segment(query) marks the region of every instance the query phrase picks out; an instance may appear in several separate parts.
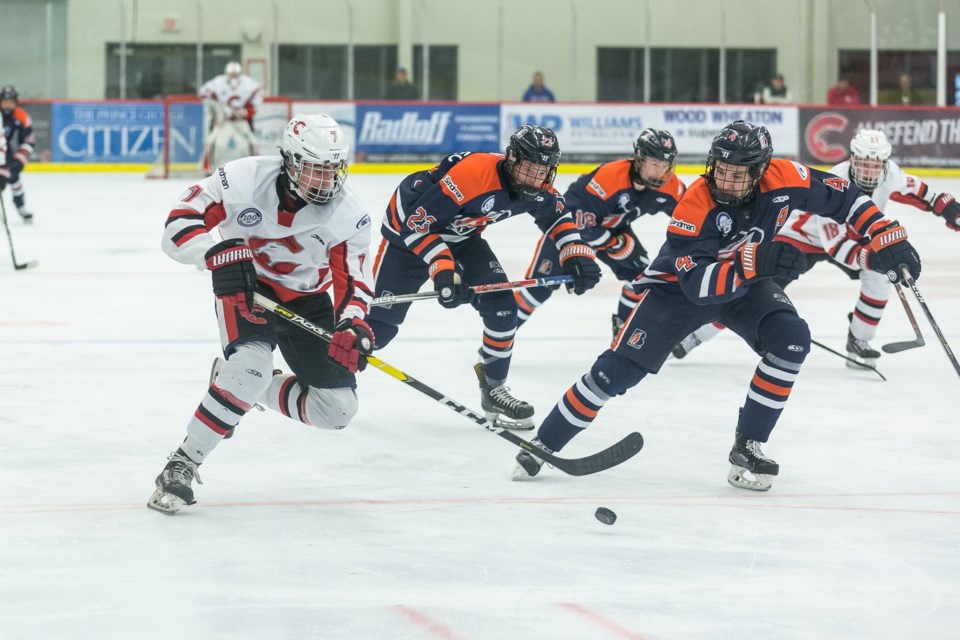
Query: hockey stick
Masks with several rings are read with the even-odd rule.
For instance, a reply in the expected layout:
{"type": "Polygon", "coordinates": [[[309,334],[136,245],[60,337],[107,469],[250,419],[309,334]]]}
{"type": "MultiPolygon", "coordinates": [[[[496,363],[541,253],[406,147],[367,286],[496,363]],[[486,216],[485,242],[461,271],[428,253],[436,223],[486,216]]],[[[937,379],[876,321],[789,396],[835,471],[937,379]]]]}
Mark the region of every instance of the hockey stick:
{"type": "MultiPolygon", "coordinates": [[[[365,356],[368,363],[394,378],[410,386],[441,404],[510,442],[520,448],[533,454],[569,475],[580,476],[596,473],[620,464],[637,454],[643,448],[643,439],[640,433],[633,432],[607,449],[585,457],[573,459],[563,458],[547,452],[528,441],[501,427],[497,427],[483,416],[459,403],[374,356],[365,356]]],[[[254,299],[256,304],[328,342],[332,336],[330,332],[274,302],[262,294],[256,293],[254,299]]]]}
{"type": "Polygon", "coordinates": [[[29,261],[25,263],[20,263],[16,260],[11,232],[10,233],[5,206],[2,197],[0,197],[0,213],[2,213],[3,224],[8,240],[11,257],[15,270],[23,270],[35,267],[38,265],[38,261],[29,261]]]}
{"type": "MultiPolygon", "coordinates": [[[[559,285],[573,282],[573,276],[557,276],[487,284],[473,286],[469,287],[476,295],[496,291],[509,290],[534,287],[559,285]]],[[[439,294],[436,290],[416,293],[396,295],[388,294],[372,300],[368,306],[388,306],[394,304],[407,303],[420,300],[438,298],[439,294]]]]}
{"type": "Polygon", "coordinates": [[[811,339],[811,343],[856,365],[861,368],[874,371],[881,379],[885,381],[887,380],[883,374],[875,367],[858,361],[845,355],[815,340],[811,339]]]}
{"type": "Polygon", "coordinates": [[[949,346],[943,333],[940,329],[909,271],[906,267],[901,267],[901,271],[904,279],[912,291],[928,321],[938,337],[948,358],[953,366],[958,375],[960,375],[960,364],[949,346]]]}
{"type": "Polygon", "coordinates": [[[908,301],[899,284],[894,284],[895,288],[916,336],[914,340],[886,344],[881,347],[884,352],[889,353],[896,353],[914,348],[925,346],[925,341],[921,333],[916,319],[909,305],[908,301]]]}

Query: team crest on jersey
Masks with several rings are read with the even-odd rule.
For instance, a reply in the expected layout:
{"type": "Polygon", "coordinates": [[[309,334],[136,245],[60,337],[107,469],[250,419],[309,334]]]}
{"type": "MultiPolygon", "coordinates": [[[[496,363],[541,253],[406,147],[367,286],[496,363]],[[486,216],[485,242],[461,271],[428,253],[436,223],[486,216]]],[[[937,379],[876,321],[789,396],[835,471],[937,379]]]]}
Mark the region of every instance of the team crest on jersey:
{"type": "Polygon", "coordinates": [[[645,342],[646,334],[642,329],[636,329],[630,337],[627,343],[629,346],[638,350],[642,348],[645,342]]]}
{"type": "Polygon", "coordinates": [[[723,235],[731,234],[733,223],[731,216],[726,212],[719,212],[716,222],[718,229],[723,235]]]}
{"type": "Polygon", "coordinates": [[[630,200],[629,194],[623,192],[618,200],[618,204],[619,208],[623,211],[627,211],[630,200]]]}
{"type": "Polygon", "coordinates": [[[496,197],[493,195],[491,195],[482,203],[481,208],[482,213],[487,214],[493,209],[495,205],[495,201],[496,197]]]}
{"type": "Polygon", "coordinates": [[[553,263],[550,259],[545,259],[541,261],[541,262],[537,270],[541,273],[549,275],[553,269],[553,263]]]}
{"type": "Polygon", "coordinates": [[[238,215],[237,220],[238,224],[243,227],[252,227],[260,223],[263,217],[260,211],[254,208],[246,208],[238,215]]]}

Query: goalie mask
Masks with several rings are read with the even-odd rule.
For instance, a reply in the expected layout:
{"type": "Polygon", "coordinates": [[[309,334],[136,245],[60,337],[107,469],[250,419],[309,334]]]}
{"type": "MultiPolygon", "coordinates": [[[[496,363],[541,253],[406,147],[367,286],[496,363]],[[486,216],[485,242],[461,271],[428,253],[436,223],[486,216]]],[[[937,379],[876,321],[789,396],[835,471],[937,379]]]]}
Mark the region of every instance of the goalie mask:
{"type": "Polygon", "coordinates": [[[850,177],[860,188],[870,195],[886,177],[888,161],[892,152],[892,148],[883,131],[864,129],[857,132],[850,144],[851,155],[850,162],[850,177]]]}
{"type": "Polygon", "coordinates": [[[556,136],[552,130],[548,128],[524,124],[510,137],[506,152],[506,164],[511,184],[511,191],[523,200],[535,200],[543,196],[543,192],[552,187],[561,154],[556,136]]]}
{"type": "Polygon", "coordinates": [[[296,115],[289,122],[284,130],[279,148],[292,190],[305,201],[316,204],[326,204],[340,195],[347,176],[347,159],[349,148],[343,131],[334,119],[325,114],[312,115],[296,115]]]}
{"type": "Polygon", "coordinates": [[[719,204],[729,206],[739,206],[750,202],[756,193],[759,183],[769,165],[773,154],[772,139],[766,127],[752,124],[740,119],[726,126],[713,140],[708,155],[704,177],[712,198],[719,204]]]}

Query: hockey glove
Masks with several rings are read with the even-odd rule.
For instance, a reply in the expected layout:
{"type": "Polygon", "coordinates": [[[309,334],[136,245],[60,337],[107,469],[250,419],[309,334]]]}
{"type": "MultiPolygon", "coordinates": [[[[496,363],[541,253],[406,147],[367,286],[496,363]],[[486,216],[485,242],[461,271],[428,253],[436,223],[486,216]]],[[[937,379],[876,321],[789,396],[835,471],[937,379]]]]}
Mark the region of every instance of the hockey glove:
{"type": "Polygon", "coordinates": [[[581,295],[598,284],[601,277],[601,270],[595,259],[596,251],[587,245],[579,243],[565,245],[560,252],[560,262],[564,275],[571,276],[575,281],[566,285],[567,291],[577,295],[581,295]]]}
{"type": "Polygon", "coordinates": [[[453,308],[472,301],[475,293],[462,280],[462,269],[459,264],[454,263],[453,268],[437,268],[433,271],[432,276],[435,290],[438,294],[438,301],[444,308],[453,308]]]}
{"type": "Polygon", "coordinates": [[[734,262],[737,273],[742,280],[749,281],[760,278],[775,278],[788,281],[798,278],[806,269],[806,257],[799,249],[787,243],[774,241],[769,243],[745,243],[737,253],[734,262]]]}
{"type": "Polygon", "coordinates": [[[907,239],[907,232],[898,222],[893,221],[871,234],[870,246],[876,258],[874,262],[872,255],[869,261],[871,269],[885,274],[892,282],[901,283],[903,279],[901,268],[905,266],[914,280],[918,279],[921,271],[921,262],[919,256],[907,239]]]}
{"type": "Polygon", "coordinates": [[[227,239],[213,246],[205,253],[206,266],[212,273],[212,281],[214,294],[227,305],[235,306],[244,319],[257,324],[262,324],[267,321],[252,314],[253,296],[256,290],[257,276],[252,252],[242,239],[227,239]]]}
{"type": "Polygon", "coordinates": [[[932,209],[934,214],[944,218],[946,226],[953,231],[960,231],[960,205],[952,195],[947,193],[941,193],[933,202],[932,209]]]}
{"type": "Polygon", "coordinates": [[[621,233],[613,237],[603,248],[608,257],[621,263],[627,268],[637,271],[641,271],[649,265],[648,254],[631,229],[627,228],[621,233]]]}
{"type": "Polygon", "coordinates": [[[365,321],[359,318],[345,318],[338,323],[332,336],[328,350],[328,356],[331,360],[353,373],[364,370],[366,366],[366,357],[372,353],[374,344],[373,332],[365,321]]]}

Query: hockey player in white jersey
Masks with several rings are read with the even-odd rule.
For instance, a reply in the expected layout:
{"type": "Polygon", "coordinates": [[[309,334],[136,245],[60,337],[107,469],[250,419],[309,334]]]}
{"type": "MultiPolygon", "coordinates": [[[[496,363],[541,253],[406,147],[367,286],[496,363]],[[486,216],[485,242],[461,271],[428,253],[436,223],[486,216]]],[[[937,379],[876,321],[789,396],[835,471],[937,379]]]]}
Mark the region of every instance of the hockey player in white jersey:
{"type": "Polygon", "coordinates": [[[187,436],[156,479],[156,489],[147,506],[170,515],[195,501],[192,484],[199,466],[224,437],[228,436],[255,402],[312,427],[342,430],[358,410],[354,374],[365,366],[364,356],[372,352],[373,334],[365,320],[371,294],[366,267],[372,221],[357,197],[346,185],[348,147],[342,130],[329,115],[296,115],[286,126],[280,145],[281,155],[243,158],[223,165],[218,172],[186,190],[168,216],[161,248],[176,261],[211,271],[223,354],[226,359],[187,425],[187,436]],[[283,323],[252,304],[255,291],[281,301],[287,307],[334,334],[329,344],[289,323],[283,323]],[[273,375],[273,351],[277,346],[293,374],[273,375]],[[333,286],[335,303],[327,291],[333,286]]]}
{"type": "MultiPolygon", "coordinates": [[[[876,336],[878,325],[894,287],[884,274],[865,268],[870,244],[847,226],[842,227],[826,218],[794,210],[779,231],[776,240],[791,244],[807,254],[807,270],[819,261],[830,259],[850,276],[860,281],[860,294],[853,311],[848,315],[849,323],[846,349],[851,359],[872,366],[882,354],[868,343],[876,336]]],[[[946,226],[953,231],[960,231],[960,203],[949,193],[935,193],[918,177],[907,173],[891,158],[892,148],[883,131],[862,129],[852,138],[850,159],[834,166],[828,171],[844,180],[852,181],[870,197],[880,210],[885,211],[890,200],[928,211],[944,219],[946,226]]],[[[712,324],[701,327],[673,350],[674,357],[682,357],[695,347],[718,333],[721,327],[712,324]]],[[[857,368],[856,364],[848,362],[847,366],[857,368]]]]}
{"type": "Polygon", "coordinates": [[[200,87],[197,95],[207,103],[210,116],[209,131],[202,160],[204,172],[209,173],[221,164],[239,158],[254,155],[256,151],[253,130],[254,117],[263,100],[262,86],[252,78],[242,73],[240,62],[232,61],[225,66],[224,73],[213,78],[200,87]]]}

